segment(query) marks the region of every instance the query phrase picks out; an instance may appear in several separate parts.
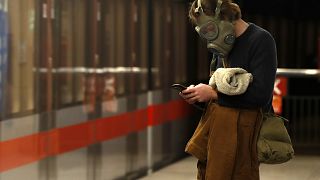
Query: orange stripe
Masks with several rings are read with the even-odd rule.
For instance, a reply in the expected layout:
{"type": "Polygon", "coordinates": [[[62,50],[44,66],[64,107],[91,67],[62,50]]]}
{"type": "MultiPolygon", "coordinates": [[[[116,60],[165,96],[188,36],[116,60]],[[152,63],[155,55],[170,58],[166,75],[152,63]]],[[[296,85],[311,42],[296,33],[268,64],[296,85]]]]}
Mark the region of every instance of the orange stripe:
{"type": "Polygon", "coordinates": [[[192,113],[190,106],[181,100],[176,100],[168,103],[150,106],[145,109],[135,111],[122,114],[116,116],[98,119],[75,125],[51,130],[46,132],[42,132],[28,136],[21,137],[16,139],[0,142],[0,172],[2,172],[22,166],[31,163],[38,161],[46,157],[57,155],[67,152],[86,147],[89,145],[112,139],[129,134],[129,133],[136,132],[143,130],[148,126],[155,126],[169,121],[178,120],[188,116],[192,113]]]}
{"type": "Polygon", "coordinates": [[[94,143],[95,122],[94,121],[91,121],[77,125],[69,126],[64,128],[60,128],[52,130],[50,133],[49,143],[51,152],[49,152],[49,155],[56,155],[71,151],[77,149],[87,146],[94,143]]]}
{"type": "Polygon", "coordinates": [[[37,161],[45,157],[46,157],[45,149],[44,149],[46,133],[39,133],[37,134],[36,134],[19,138],[8,141],[1,142],[0,145],[0,172],[1,172],[30,163],[37,161]]]}

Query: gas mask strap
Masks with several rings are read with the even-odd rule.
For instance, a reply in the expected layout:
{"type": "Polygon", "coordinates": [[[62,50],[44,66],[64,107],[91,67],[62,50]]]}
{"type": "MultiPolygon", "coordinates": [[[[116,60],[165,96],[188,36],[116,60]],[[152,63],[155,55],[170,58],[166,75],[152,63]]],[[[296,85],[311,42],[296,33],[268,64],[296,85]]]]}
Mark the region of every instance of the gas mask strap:
{"type": "Polygon", "coordinates": [[[203,12],[203,10],[201,4],[201,0],[197,0],[197,8],[195,9],[195,13],[196,13],[200,14],[200,10],[202,14],[203,12]]]}
{"type": "Polygon", "coordinates": [[[219,54],[215,54],[217,60],[220,61],[221,60],[223,67],[224,68],[228,68],[228,64],[225,56],[221,54],[217,53],[219,54]]]}
{"type": "MultiPolygon", "coordinates": [[[[218,18],[220,14],[221,7],[222,3],[222,0],[218,0],[217,5],[215,11],[215,17],[217,17],[218,18]]],[[[200,0],[198,0],[198,1],[199,1],[200,0]]]]}
{"type": "Polygon", "coordinates": [[[228,68],[228,64],[226,60],[226,57],[223,56],[219,58],[223,59],[222,60],[223,66],[224,68],[228,68]]]}
{"type": "Polygon", "coordinates": [[[223,68],[228,68],[228,64],[227,64],[225,56],[221,55],[222,54],[213,53],[211,62],[210,63],[210,77],[212,76],[215,71],[217,67],[217,63],[221,60],[222,62],[223,68]]]}
{"type": "MultiPolygon", "coordinates": [[[[217,5],[215,11],[215,16],[218,17],[219,17],[222,3],[222,0],[218,0],[217,5]]],[[[200,13],[200,9],[202,14],[203,13],[203,9],[201,4],[201,0],[197,0],[197,8],[195,9],[195,13],[200,13]]]]}
{"type": "Polygon", "coordinates": [[[210,63],[210,77],[211,77],[216,69],[217,65],[217,56],[214,52],[212,55],[212,59],[210,63]]]}

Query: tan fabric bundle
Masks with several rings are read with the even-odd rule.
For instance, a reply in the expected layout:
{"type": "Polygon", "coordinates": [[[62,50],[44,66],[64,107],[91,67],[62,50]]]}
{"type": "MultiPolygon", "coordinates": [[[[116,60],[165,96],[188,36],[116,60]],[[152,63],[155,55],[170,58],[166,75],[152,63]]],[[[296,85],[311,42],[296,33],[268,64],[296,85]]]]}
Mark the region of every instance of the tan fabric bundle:
{"type": "Polygon", "coordinates": [[[241,68],[218,68],[213,74],[210,79],[209,81],[209,85],[216,89],[220,92],[227,95],[239,95],[244,93],[247,89],[250,83],[251,81],[252,83],[253,78],[252,74],[241,68]]]}

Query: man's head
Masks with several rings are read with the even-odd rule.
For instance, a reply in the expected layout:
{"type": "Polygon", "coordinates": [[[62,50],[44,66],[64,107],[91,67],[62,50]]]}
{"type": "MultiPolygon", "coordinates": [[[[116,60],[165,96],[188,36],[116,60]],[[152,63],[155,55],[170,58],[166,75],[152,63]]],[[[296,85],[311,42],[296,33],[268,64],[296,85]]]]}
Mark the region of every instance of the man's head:
{"type": "MultiPolygon", "coordinates": [[[[241,11],[238,5],[232,2],[232,0],[222,0],[221,8],[220,13],[220,18],[221,20],[225,20],[234,21],[240,19],[242,15],[241,16],[241,11]]],[[[201,0],[201,5],[205,14],[209,16],[214,16],[215,14],[215,8],[216,10],[218,0],[201,0]]],[[[192,23],[192,24],[196,24],[197,18],[200,15],[195,12],[196,8],[198,8],[198,0],[195,0],[191,5],[189,11],[189,17],[192,23]]]]}
{"type": "Polygon", "coordinates": [[[196,30],[202,38],[207,39],[207,46],[209,50],[222,56],[226,56],[232,48],[235,38],[233,22],[241,18],[241,13],[239,7],[230,0],[195,0],[191,6],[189,13],[189,16],[192,23],[196,25],[196,30]]]}

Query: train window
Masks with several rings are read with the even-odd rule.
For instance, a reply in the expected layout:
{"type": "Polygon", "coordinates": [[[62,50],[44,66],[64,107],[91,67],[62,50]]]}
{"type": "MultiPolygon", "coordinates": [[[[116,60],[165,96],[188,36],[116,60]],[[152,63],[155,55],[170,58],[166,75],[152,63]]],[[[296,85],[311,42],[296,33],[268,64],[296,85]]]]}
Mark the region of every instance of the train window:
{"type": "MultiPolygon", "coordinates": [[[[115,67],[124,67],[126,68],[129,63],[130,60],[126,58],[128,58],[130,53],[129,53],[127,41],[128,34],[126,34],[126,30],[128,23],[126,15],[129,15],[127,11],[128,4],[125,1],[121,0],[119,1],[115,1],[115,19],[114,19],[116,35],[115,44],[114,43],[116,50],[116,60],[115,67]]],[[[118,95],[123,94],[129,90],[127,89],[126,88],[128,83],[129,78],[125,76],[129,74],[126,73],[126,71],[120,72],[122,71],[116,71],[117,73],[117,83],[116,90],[118,95]]]]}
{"type": "Polygon", "coordinates": [[[84,73],[80,71],[85,67],[86,47],[86,21],[85,0],[61,0],[60,3],[60,11],[59,38],[58,59],[57,70],[58,86],[57,101],[60,106],[66,105],[71,103],[75,103],[83,101],[84,95],[84,73]]]}
{"type": "Polygon", "coordinates": [[[162,46],[164,37],[162,31],[163,27],[162,22],[163,13],[162,11],[163,7],[162,6],[161,1],[158,0],[153,2],[153,21],[152,19],[153,25],[153,50],[152,67],[153,69],[157,69],[157,71],[153,71],[153,78],[152,83],[153,83],[152,87],[156,89],[161,87],[161,76],[160,74],[162,69],[161,68],[161,61],[163,61],[163,50],[162,46]]]}
{"type": "Polygon", "coordinates": [[[153,1],[153,30],[152,34],[153,50],[152,66],[153,70],[153,78],[152,85],[155,89],[160,88],[167,88],[170,84],[175,83],[186,81],[186,63],[187,59],[186,54],[187,44],[186,29],[187,31],[186,22],[186,11],[185,4],[177,3],[173,2],[169,0],[162,1],[158,0],[159,1],[153,1]]]}
{"type": "MultiPolygon", "coordinates": [[[[101,63],[103,67],[108,67],[113,68],[115,67],[116,59],[116,49],[115,44],[116,36],[115,27],[116,23],[115,16],[115,3],[112,1],[102,1],[102,6],[101,4],[102,10],[102,20],[103,32],[101,36],[102,36],[102,45],[103,51],[100,53],[102,53],[102,57],[103,59],[101,63]]],[[[108,73],[112,74],[112,71],[108,73]]]]}
{"type": "MultiPolygon", "coordinates": [[[[109,70],[114,70],[116,66],[116,45],[115,47],[116,38],[115,25],[116,27],[115,12],[115,3],[112,1],[101,1],[101,12],[102,28],[101,39],[102,39],[101,43],[102,47],[101,54],[101,68],[109,70]]],[[[115,101],[113,101],[116,95],[116,89],[117,77],[117,73],[110,71],[105,71],[101,77],[102,79],[101,83],[102,83],[101,99],[102,101],[102,110],[107,112],[111,111],[115,111],[116,107],[115,101]]]]}
{"type": "Polygon", "coordinates": [[[174,81],[176,83],[180,82],[184,82],[187,80],[186,77],[186,66],[187,56],[186,58],[187,50],[187,28],[186,24],[187,20],[185,4],[181,3],[177,3],[173,4],[173,6],[174,10],[173,11],[173,20],[174,30],[173,28],[174,37],[173,35],[174,41],[174,70],[175,74],[174,81]]]}
{"type": "MultiPolygon", "coordinates": [[[[173,51],[173,40],[174,36],[172,31],[173,23],[172,5],[170,0],[165,0],[167,1],[163,1],[162,14],[163,43],[163,45],[161,61],[160,65],[162,86],[165,89],[171,86],[169,84],[173,84],[174,78],[171,76],[175,76],[174,67],[172,65],[174,61],[173,56],[174,52],[173,51]]],[[[168,91],[165,92],[168,93],[168,91]]]]}
{"type": "MultiPolygon", "coordinates": [[[[115,50],[115,61],[116,59],[115,67],[126,67],[126,57],[125,55],[129,53],[126,49],[127,46],[126,41],[127,41],[126,37],[126,31],[127,24],[126,9],[127,5],[126,1],[122,0],[116,0],[118,1],[114,1],[115,5],[114,18],[113,22],[115,26],[115,38],[116,38],[114,42],[115,50]]],[[[118,71],[117,74],[117,84],[116,88],[117,94],[124,94],[126,89],[125,88],[128,83],[126,80],[124,72],[118,71]]]]}
{"type": "Polygon", "coordinates": [[[8,43],[9,45],[7,51],[8,55],[7,68],[7,74],[2,78],[5,78],[7,82],[6,92],[9,94],[6,97],[6,114],[11,114],[31,112],[35,109],[35,78],[33,70],[34,66],[35,52],[35,2],[31,0],[30,1],[18,0],[11,0],[7,1],[8,19],[9,32],[8,43]]]}
{"type": "Polygon", "coordinates": [[[124,95],[128,90],[129,79],[128,77],[130,68],[128,68],[130,64],[130,53],[129,46],[128,42],[131,34],[128,31],[131,22],[129,18],[129,5],[131,4],[124,0],[115,0],[113,1],[101,1],[102,21],[102,31],[101,35],[102,41],[102,49],[101,54],[102,56],[101,67],[107,70],[103,76],[103,89],[109,89],[109,83],[107,83],[112,81],[112,85],[115,90],[116,95],[124,95]]]}
{"type": "Polygon", "coordinates": [[[140,69],[139,74],[140,74],[139,78],[138,78],[140,82],[139,91],[143,91],[147,90],[148,86],[148,69],[147,71],[148,65],[148,55],[149,51],[148,46],[148,33],[149,35],[148,28],[148,11],[147,0],[143,0],[139,1],[139,8],[137,14],[138,12],[139,18],[139,23],[138,37],[140,37],[139,43],[140,51],[138,51],[139,57],[139,63],[138,65],[140,69]]]}
{"type": "Polygon", "coordinates": [[[85,36],[86,32],[86,20],[85,22],[86,16],[86,4],[84,0],[74,0],[73,7],[74,5],[74,19],[73,23],[76,30],[74,30],[74,50],[73,55],[74,53],[74,57],[73,61],[74,63],[73,67],[78,68],[78,71],[75,71],[74,76],[74,89],[75,95],[74,100],[77,102],[83,101],[84,97],[84,87],[83,83],[84,75],[80,70],[81,67],[85,67],[86,47],[86,40],[85,36]]]}
{"type": "Polygon", "coordinates": [[[70,72],[62,72],[61,74],[57,74],[58,78],[59,85],[58,86],[59,90],[58,97],[60,101],[59,105],[60,104],[67,104],[72,102],[72,91],[73,79],[72,75],[73,75],[72,71],[74,55],[73,51],[74,45],[73,40],[74,36],[73,35],[75,31],[74,32],[73,19],[73,4],[71,0],[63,0],[65,1],[61,1],[61,16],[60,21],[61,23],[59,27],[60,27],[60,39],[59,44],[60,48],[59,49],[60,51],[58,60],[59,62],[57,68],[59,69],[63,69],[63,68],[72,70],[70,74],[70,72]]]}

